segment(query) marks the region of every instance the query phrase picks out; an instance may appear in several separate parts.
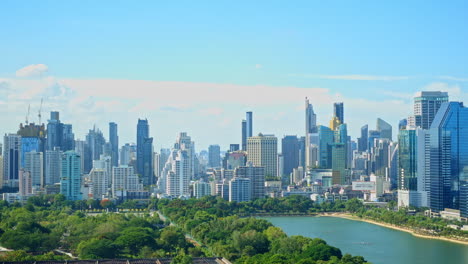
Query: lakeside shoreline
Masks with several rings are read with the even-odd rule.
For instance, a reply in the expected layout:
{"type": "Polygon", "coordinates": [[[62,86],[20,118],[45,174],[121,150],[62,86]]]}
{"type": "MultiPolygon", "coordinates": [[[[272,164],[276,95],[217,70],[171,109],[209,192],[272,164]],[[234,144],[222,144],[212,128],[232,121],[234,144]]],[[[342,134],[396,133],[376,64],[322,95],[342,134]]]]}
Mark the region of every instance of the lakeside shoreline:
{"type": "Polygon", "coordinates": [[[384,227],[404,232],[409,233],[413,236],[428,239],[435,239],[464,245],[468,246],[468,240],[464,241],[452,238],[447,237],[435,236],[420,234],[416,232],[412,229],[381,222],[379,222],[372,220],[363,219],[348,213],[320,213],[315,216],[322,217],[334,217],[346,219],[355,221],[359,221],[384,227]]]}

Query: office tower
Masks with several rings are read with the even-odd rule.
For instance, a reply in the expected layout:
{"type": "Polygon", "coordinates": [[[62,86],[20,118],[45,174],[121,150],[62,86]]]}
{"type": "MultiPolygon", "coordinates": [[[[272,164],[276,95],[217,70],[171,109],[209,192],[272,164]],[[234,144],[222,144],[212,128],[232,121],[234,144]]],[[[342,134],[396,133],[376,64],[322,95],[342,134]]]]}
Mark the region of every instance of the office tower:
{"type": "Polygon", "coordinates": [[[118,166],[119,162],[119,148],[118,131],[118,127],[116,123],[110,121],[109,126],[109,141],[111,150],[112,166],[118,166]]]}
{"type": "Polygon", "coordinates": [[[76,141],[75,139],[75,152],[82,157],[81,160],[81,174],[85,173],[84,172],[85,164],[85,157],[84,159],[86,153],[85,150],[87,149],[86,144],[86,142],[82,140],[77,139],[76,141]]]}
{"type": "Polygon", "coordinates": [[[297,137],[298,136],[285,136],[282,140],[282,151],[281,151],[283,158],[284,165],[283,166],[284,170],[282,171],[282,175],[289,175],[293,170],[295,168],[299,167],[299,156],[300,152],[299,147],[299,141],[297,137]]]}
{"type": "Polygon", "coordinates": [[[92,162],[95,160],[99,160],[101,155],[104,153],[104,146],[106,143],[103,134],[100,130],[95,127],[86,134],[86,142],[84,152],[85,153],[84,160],[84,166],[83,173],[88,174],[92,168],[92,162]]]}
{"type": "Polygon", "coordinates": [[[406,129],[406,128],[408,125],[408,119],[403,119],[399,121],[399,125],[398,126],[399,130],[401,130],[406,129]]]}
{"type": "Polygon", "coordinates": [[[161,155],[159,153],[155,152],[154,152],[153,156],[154,168],[154,174],[156,179],[160,178],[161,171],[162,167],[161,160],[161,155]]]}
{"type": "Polygon", "coordinates": [[[242,129],[241,133],[242,137],[241,139],[242,149],[244,151],[246,151],[247,147],[247,122],[246,120],[242,120],[242,129]]]}
{"type": "Polygon", "coordinates": [[[278,154],[277,157],[278,161],[277,159],[277,174],[276,176],[280,179],[282,179],[283,175],[284,167],[284,158],[282,154],[278,154]]]}
{"type": "Polygon", "coordinates": [[[358,151],[363,152],[364,152],[368,150],[368,125],[363,125],[365,126],[361,127],[361,136],[362,137],[358,138],[358,151]]]}
{"type": "Polygon", "coordinates": [[[149,125],[147,120],[139,119],[138,118],[137,131],[137,158],[136,156],[137,162],[137,173],[141,176],[143,177],[144,173],[144,169],[145,163],[148,159],[148,157],[145,157],[144,149],[144,145],[145,139],[149,138],[149,125]]]}
{"type": "Polygon", "coordinates": [[[168,159],[164,168],[162,172],[163,176],[164,184],[162,181],[160,184],[160,189],[165,186],[165,194],[176,197],[185,196],[190,196],[189,186],[190,178],[190,172],[189,165],[190,167],[189,157],[187,154],[187,150],[174,149],[172,153],[168,159]]]}
{"type": "Polygon", "coordinates": [[[5,134],[4,138],[3,153],[3,170],[4,182],[3,180],[4,185],[11,187],[18,187],[19,172],[21,164],[21,154],[20,156],[21,148],[21,136],[14,134],[5,134]]]}
{"type": "Polygon", "coordinates": [[[344,106],[343,102],[339,102],[341,103],[334,103],[334,117],[338,117],[336,118],[338,119],[340,124],[344,124],[344,106]]]}
{"type": "Polygon", "coordinates": [[[89,176],[92,183],[92,192],[91,190],[94,199],[98,199],[100,200],[102,199],[105,194],[106,196],[109,186],[109,178],[110,178],[108,173],[107,170],[100,168],[93,168],[90,173],[89,176]]]}
{"type": "Polygon", "coordinates": [[[331,153],[328,146],[334,143],[335,132],[330,129],[329,127],[323,126],[318,126],[319,143],[318,150],[318,163],[320,168],[325,169],[330,169],[332,168],[331,159],[331,153]]]}
{"type": "Polygon", "coordinates": [[[252,193],[251,180],[248,178],[237,178],[237,177],[229,181],[229,201],[232,202],[244,202],[251,201],[252,199],[252,193]]]}
{"type": "Polygon", "coordinates": [[[20,196],[27,196],[32,195],[32,185],[33,187],[31,173],[28,171],[24,169],[21,169],[19,172],[19,192],[20,196]]]}
{"type": "MultiPolygon", "coordinates": [[[[61,169],[63,152],[57,147],[52,150],[46,150],[45,155],[45,185],[53,185],[60,182],[61,169]]],[[[82,163],[80,158],[80,168],[82,163]]],[[[80,169],[80,174],[82,173],[80,169]]]]}
{"type": "Polygon", "coordinates": [[[21,123],[17,135],[21,136],[21,167],[25,167],[25,154],[32,151],[40,152],[44,152],[46,140],[45,135],[46,133],[44,125],[36,125],[33,123],[23,125],[21,123]]]}
{"type": "Polygon", "coordinates": [[[210,183],[205,182],[201,181],[198,181],[194,183],[194,197],[198,199],[202,197],[211,195],[211,187],[210,183]]]}
{"type": "Polygon", "coordinates": [[[139,191],[143,190],[143,186],[140,181],[138,175],[134,173],[134,168],[130,166],[124,165],[120,165],[120,166],[112,168],[112,183],[111,188],[113,197],[116,198],[126,196],[126,191],[139,191]]]}
{"type": "Polygon", "coordinates": [[[255,166],[263,166],[265,169],[265,176],[277,176],[277,138],[273,135],[264,135],[260,133],[258,136],[248,138],[247,149],[247,162],[251,162],[255,166]]]}
{"type": "Polygon", "coordinates": [[[337,118],[339,117],[333,116],[331,120],[330,121],[329,126],[331,130],[335,131],[341,123],[339,119],[337,118]]]}
{"type": "MultiPolygon", "coordinates": [[[[160,149],[159,158],[159,166],[158,164],[159,170],[159,176],[157,177],[162,177],[161,172],[168,159],[171,154],[171,150],[166,148],[162,148],[160,149]]],[[[156,165],[156,162],[155,163],[156,165]]]]}
{"type": "Polygon", "coordinates": [[[94,160],[93,163],[93,169],[102,169],[106,171],[106,173],[110,179],[108,179],[109,185],[113,182],[111,181],[112,169],[112,158],[109,156],[105,155],[101,155],[100,159],[98,160],[94,160]]]}
{"type": "Polygon", "coordinates": [[[373,148],[374,148],[376,139],[380,139],[381,137],[380,131],[374,130],[369,130],[368,137],[367,148],[370,153],[373,148]]]}
{"type": "Polygon", "coordinates": [[[74,150],[75,147],[74,144],[75,143],[73,130],[71,124],[62,124],[62,139],[61,148],[63,151],[74,150]]]}
{"type": "Polygon", "coordinates": [[[221,165],[220,146],[218,145],[210,145],[208,150],[209,154],[209,157],[208,166],[212,168],[219,168],[221,165]]]}
{"type": "Polygon", "coordinates": [[[62,156],[61,174],[60,181],[60,193],[64,195],[67,200],[82,200],[81,185],[81,176],[80,172],[81,160],[80,162],[81,157],[74,151],[66,151],[62,156]]]}
{"type": "Polygon", "coordinates": [[[468,108],[464,107],[462,102],[448,102],[442,104],[433,121],[430,130],[430,208],[436,212],[442,211],[446,208],[460,210],[461,217],[468,217],[468,140],[468,108]]]}
{"type": "Polygon", "coordinates": [[[390,189],[395,191],[398,187],[398,169],[399,163],[398,165],[399,157],[399,147],[398,142],[391,142],[389,148],[389,164],[388,173],[387,177],[390,182],[390,189]]]}
{"type": "Polygon", "coordinates": [[[248,165],[236,168],[234,174],[236,178],[245,178],[250,179],[251,183],[251,199],[260,199],[265,197],[265,167],[261,166],[255,166],[250,163],[248,165]]]}
{"type": "Polygon", "coordinates": [[[39,186],[44,186],[44,169],[43,152],[40,152],[32,151],[25,154],[25,164],[24,169],[28,171],[29,171],[32,181],[32,186],[36,187],[39,186]]]}
{"type": "Polygon", "coordinates": [[[253,115],[251,111],[247,112],[246,113],[246,126],[247,138],[252,137],[253,135],[253,115]]]}
{"type": "Polygon", "coordinates": [[[50,114],[50,120],[48,120],[47,129],[47,139],[46,150],[52,150],[56,147],[60,147],[63,151],[74,150],[74,135],[72,129],[72,125],[68,124],[64,124],[60,122],[59,116],[59,112],[52,111],[50,114]]]}
{"type": "Polygon", "coordinates": [[[392,140],[392,127],[390,124],[379,118],[377,118],[376,126],[376,130],[380,132],[380,138],[385,139],[392,140]]]}
{"type": "Polygon", "coordinates": [[[448,102],[449,97],[447,92],[433,91],[421,91],[423,92],[418,92],[414,98],[414,115],[408,118],[408,125],[415,127],[419,127],[423,129],[428,129],[430,128],[434,118],[439,109],[444,102],[448,102]]]}
{"type": "Polygon", "coordinates": [[[121,147],[120,156],[120,164],[123,165],[129,165],[132,159],[135,155],[135,151],[136,147],[127,143],[125,145],[121,147]]]}
{"type": "Polygon", "coordinates": [[[306,153],[305,155],[306,149],[306,137],[303,136],[298,139],[299,147],[299,166],[304,167],[306,166],[305,157],[306,159],[306,153]]]}
{"type": "Polygon", "coordinates": [[[331,166],[332,172],[332,184],[344,185],[347,184],[346,173],[346,145],[342,143],[333,143],[329,145],[329,148],[331,148],[331,155],[329,155],[330,160],[327,162],[332,165],[331,166]]]}
{"type": "Polygon", "coordinates": [[[304,152],[302,153],[304,158],[304,163],[300,162],[301,167],[302,166],[311,167],[314,165],[309,163],[310,159],[309,155],[312,142],[310,140],[310,134],[314,134],[318,132],[317,127],[316,120],[317,118],[315,113],[314,112],[312,104],[309,103],[309,100],[306,96],[305,101],[305,127],[306,129],[304,147],[304,152]]]}
{"type": "Polygon", "coordinates": [[[387,169],[388,169],[390,165],[390,161],[391,149],[390,150],[391,141],[387,139],[376,139],[374,148],[372,150],[372,154],[373,154],[371,158],[372,167],[371,171],[377,175],[378,176],[387,176],[387,169]]]}
{"type": "Polygon", "coordinates": [[[154,170],[153,151],[154,153],[153,146],[153,138],[145,138],[143,142],[143,158],[144,160],[143,165],[143,169],[142,180],[144,185],[154,185],[156,182],[154,175],[154,170]]]}
{"type": "Polygon", "coordinates": [[[63,133],[63,128],[61,122],[60,124],[59,116],[59,112],[52,111],[50,114],[50,119],[48,120],[47,129],[47,145],[46,149],[48,150],[52,150],[56,147],[62,147],[61,145],[63,133]]]}
{"type": "Polygon", "coordinates": [[[398,166],[399,170],[398,189],[400,190],[413,191],[417,191],[417,134],[415,128],[410,130],[400,130],[398,137],[399,153],[399,157],[398,166]]]}
{"type": "Polygon", "coordinates": [[[240,148],[239,144],[230,144],[230,150],[229,150],[230,152],[239,151],[240,149],[240,148]]]}

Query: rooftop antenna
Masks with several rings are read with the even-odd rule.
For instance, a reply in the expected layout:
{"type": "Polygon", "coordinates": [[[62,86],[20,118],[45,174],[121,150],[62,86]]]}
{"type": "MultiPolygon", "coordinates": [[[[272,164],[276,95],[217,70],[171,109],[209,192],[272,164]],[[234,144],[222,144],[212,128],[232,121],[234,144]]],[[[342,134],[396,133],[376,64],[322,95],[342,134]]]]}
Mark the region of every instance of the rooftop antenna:
{"type": "Polygon", "coordinates": [[[27,116],[26,114],[25,120],[25,124],[28,125],[29,124],[28,119],[30,112],[30,103],[28,106],[27,116]]]}

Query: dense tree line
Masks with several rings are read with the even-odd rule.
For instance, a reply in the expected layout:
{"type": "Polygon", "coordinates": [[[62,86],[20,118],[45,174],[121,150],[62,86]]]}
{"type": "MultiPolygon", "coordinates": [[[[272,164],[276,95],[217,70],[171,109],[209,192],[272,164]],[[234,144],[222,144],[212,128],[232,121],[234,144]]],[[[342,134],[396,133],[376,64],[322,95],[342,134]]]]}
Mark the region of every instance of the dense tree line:
{"type": "Polygon", "coordinates": [[[331,246],[321,239],[313,239],[300,236],[293,236],[289,237],[279,228],[273,226],[267,221],[248,217],[240,218],[236,213],[255,212],[260,206],[262,211],[274,210],[275,205],[283,208],[283,212],[297,212],[307,213],[312,205],[308,200],[298,197],[292,197],[285,199],[270,199],[260,200],[248,203],[230,203],[216,197],[205,197],[197,200],[160,200],[157,205],[160,211],[181,227],[198,241],[210,248],[213,254],[224,257],[236,263],[256,264],[265,263],[311,263],[315,264],[322,263],[352,264],[365,263],[364,258],[345,255],[337,248],[331,246]]]}

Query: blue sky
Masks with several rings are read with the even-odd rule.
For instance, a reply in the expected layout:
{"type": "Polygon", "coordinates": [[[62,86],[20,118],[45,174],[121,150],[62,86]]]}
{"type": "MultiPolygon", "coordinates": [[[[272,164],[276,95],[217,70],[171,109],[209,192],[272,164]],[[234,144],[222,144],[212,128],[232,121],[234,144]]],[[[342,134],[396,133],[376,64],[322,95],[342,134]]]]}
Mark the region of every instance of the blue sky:
{"type": "Polygon", "coordinates": [[[41,97],[45,100],[44,111],[57,110],[62,111],[62,120],[74,124],[77,137],[84,138],[85,131],[95,124],[107,134],[107,122],[114,121],[120,124],[121,143],[135,140],[136,117],[148,117],[157,148],[171,145],[179,131],[188,131],[201,149],[216,143],[224,147],[240,141],[240,121],[248,109],[254,111],[254,132],[274,133],[279,137],[288,134],[302,135],[304,129],[303,98],[308,95],[316,107],[320,124],[327,124],[332,114],[332,103],[339,100],[345,102],[345,117],[352,135],[356,136],[361,126],[367,123],[372,127],[379,116],[396,126],[397,122],[411,113],[411,97],[417,91],[427,89],[446,89],[454,100],[467,100],[468,70],[468,1],[326,1],[16,1],[2,1],[0,25],[0,108],[1,133],[14,132],[26,113],[27,105],[37,108],[41,97]],[[18,75],[17,70],[42,63],[45,67],[32,66],[18,75]]]}

